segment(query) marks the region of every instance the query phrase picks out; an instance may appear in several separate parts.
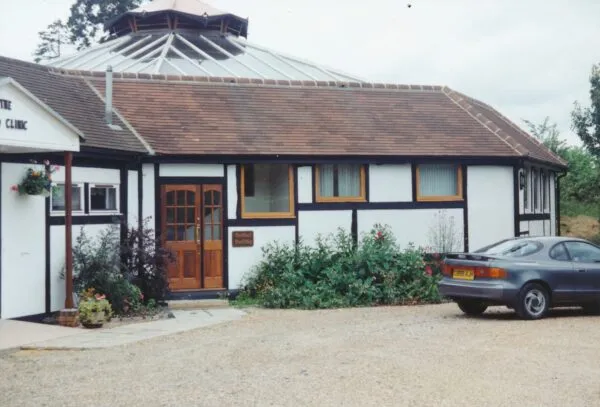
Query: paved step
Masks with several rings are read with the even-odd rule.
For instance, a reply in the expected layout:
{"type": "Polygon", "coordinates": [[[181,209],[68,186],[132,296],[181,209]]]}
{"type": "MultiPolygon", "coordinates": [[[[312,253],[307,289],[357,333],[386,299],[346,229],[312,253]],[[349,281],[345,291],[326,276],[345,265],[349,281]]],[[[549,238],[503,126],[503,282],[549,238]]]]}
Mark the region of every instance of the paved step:
{"type": "Polygon", "coordinates": [[[226,308],[230,308],[229,301],[225,299],[203,299],[201,300],[168,300],[167,303],[169,308],[174,310],[183,309],[203,309],[226,308]]]}

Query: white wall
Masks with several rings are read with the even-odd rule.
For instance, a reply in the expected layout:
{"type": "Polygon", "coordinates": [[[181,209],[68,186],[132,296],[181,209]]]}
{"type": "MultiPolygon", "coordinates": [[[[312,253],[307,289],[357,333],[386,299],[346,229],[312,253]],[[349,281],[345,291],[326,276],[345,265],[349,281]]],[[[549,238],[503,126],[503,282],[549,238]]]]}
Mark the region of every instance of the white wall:
{"type": "Polygon", "coordinates": [[[544,222],[546,221],[529,221],[529,235],[532,236],[543,236],[544,234],[544,222]]]}
{"type": "Polygon", "coordinates": [[[270,226],[268,227],[235,227],[229,228],[229,285],[228,289],[239,289],[244,275],[250,271],[262,258],[262,247],[267,244],[276,241],[293,244],[295,241],[295,226],[270,226]],[[236,248],[232,247],[232,233],[236,231],[254,231],[254,246],[245,248],[236,248]]]}
{"type": "MultiPolygon", "coordinates": [[[[65,226],[50,226],[50,277],[51,299],[51,312],[64,308],[65,298],[65,280],[60,278],[61,271],[64,271],[66,254],[65,245],[65,226]]],[[[72,245],[76,246],[76,240],[80,235],[83,227],[87,236],[92,239],[96,239],[99,234],[110,225],[87,225],[83,226],[75,225],[72,228],[72,245]]],[[[43,291],[41,298],[44,298],[43,291]]]]}
{"type": "MultiPolygon", "coordinates": [[[[74,167],[72,169],[72,179],[73,183],[82,183],[86,182],[104,184],[120,184],[120,169],[91,168],[85,167],[74,167]]],[[[53,181],[59,183],[65,182],[65,173],[64,166],[59,166],[59,170],[53,174],[53,181]]]]}
{"type": "Polygon", "coordinates": [[[237,189],[237,178],[236,165],[227,165],[227,187],[228,211],[228,219],[236,219],[237,215],[237,202],[238,198],[237,189]]]}
{"type": "Polygon", "coordinates": [[[298,169],[298,181],[297,179],[298,187],[298,203],[312,203],[313,199],[312,171],[312,166],[299,166],[298,169]]]}
{"type": "Polygon", "coordinates": [[[0,192],[2,203],[1,220],[2,254],[1,258],[2,278],[1,291],[1,318],[12,318],[43,313],[45,308],[45,198],[38,196],[21,196],[16,192],[10,190],[11,186],[21,182],[26,170],[31,165],[23,164],[1,163],[2,188],[0,192]]]}
{"type": "Polygon", "coordinates": [[[550,215],[551,213],[550,222],[550,231],[549,235],[553,236],[556,235],[556,204],[555,200],[556,196],[555,189],[556,185],[555,178],[555,173],[551,173],[552,175],[550,178],[550,209],[551,207],[550,215]]]}
{"type": "Polygon", "coordinates": [[[155,201],[155,187],[154,164],[143,164],[142,169],[143,200],[142,201],[142,218],[145,219],[151,217],[147,225],[150,229],[156,230],[155,219],[155,204],[158,205],[155,201]]]}
{"type": "MultiPolygon", "coordinates": [[[[439,210],[433,209],[413,209],[411,210],[359,210],[357,216],[359,239],[362,239],[363,233],[368,233],[373,227],[377,223],[390,226],[399,244],[404,248],[410,243],[412,243],[417,246],[430,246],[429,231],[436,223],[439,210]]],[[[459,252],[463,250],[463,209],[445,209],[448,219],[452,218],[457,232],[456,237],[459,252]]]]}
{"type": "Polygon", "coordinates": [[[341,211],[327,210],[321,210],[319,211],[300,211],[298,214],[299,236],[303,242],[308,245],[314,245],[318,236],[327,237],[328,235],[337,233],[339,227],[349,232],[351,231],[352,215],[352,210],[341,211]]]}
{"type": "Polygon", "coordinates": [[[487,166],[468,166],[467,171],[467,191],[469,234],[469,250],[474,250],[503,239],[514,237],[514,198],[513,167],[487,166]]]}
{"type": "Polygon", "coordinates": [[[224,165],[220,164],[160,164],[159,169],[159,176],[164,177],[224,177],[224,165]]]}
{"type": "Polygon", "coordinates": [[[404,165],[369,165],[369,198],[370,202],[408,202],[412,201],[412,178],[411,165],[408,164],[404,165]]]}
{"type": "Polygon", "coordinates": [[[130,170],[128,173],[128,185],[127,198],[128,206],[127,221],[129,225],[137,225],[139,218],[139,214],[138,207],[139,209],[138,190],[138,171],[130,170]]]}

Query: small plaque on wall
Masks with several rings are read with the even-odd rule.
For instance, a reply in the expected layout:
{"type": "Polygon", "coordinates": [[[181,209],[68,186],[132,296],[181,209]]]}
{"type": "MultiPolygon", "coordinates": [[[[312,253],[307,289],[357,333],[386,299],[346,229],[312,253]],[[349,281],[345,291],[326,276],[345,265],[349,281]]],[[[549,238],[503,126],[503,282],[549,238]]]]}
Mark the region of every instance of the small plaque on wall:
{"type": "Polygon", "coordinates": [[[254,247],[254,235],[253,231],[237,231],[232,233],[232,247],[254,247]]]}

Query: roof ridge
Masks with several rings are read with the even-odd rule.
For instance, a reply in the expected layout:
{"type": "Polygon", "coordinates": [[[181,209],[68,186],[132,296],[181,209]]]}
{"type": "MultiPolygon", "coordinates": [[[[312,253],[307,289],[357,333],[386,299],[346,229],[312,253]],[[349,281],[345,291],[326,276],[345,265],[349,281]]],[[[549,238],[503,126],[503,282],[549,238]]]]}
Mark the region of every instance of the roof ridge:
{"type": "MultiPolygon", "coordinates": [[[[297,87],[337,88],[401,90],[404,91],[442,91],[443,86],[439,85],[401,84],[378,82],[340,81],[269,79],[241,77],[211,76],[173,75],[141,73],[113,72],[113,80],[131,80],[138,81],[175,82],[204,84],[211,83],[215,84],[262,85],[297,87]]],[[[47,70],[51,73],[63,76],[70,76],[95,79],[105,79],[105,71],[95,71],[71,69],[49,66],[47,70]]]]}
{"type": "Polygon", "coordinates": [[[542,147],[554,158],[565,165],[569,164],[545,145],[545,144],[535,137],[534,137],[515,124],[504,115],[496,109],[490,105],[477,99],[470,97],[466,95],[462,95],[474,103],[482,106],[491,110],[502,120],[512,128],[516,130],[520,133],[539,146],[542,147]]]}
{"type": "Polygon", "coordinates": [[[495,125],[492,121],[488,119],[484,122],[480,117],[486,117],[480,113],[474,115],[470,110],[474,107],[467,102],[465,98],[467,96],[453,90],[446,86],[445,85],[441,92],[447,96],[450,100],[463,110],[493,134],[521,156],[523,156],[529,153],[525,148],[512,137],[504,132],[502,129],[495,125]],[[459,96],[458,100],[453,97],[454,95],[459,96]],[[495,129],[489,126],[494,125],[495,129]],[[501,134],[506,135],[502,138],[501,134]]]}

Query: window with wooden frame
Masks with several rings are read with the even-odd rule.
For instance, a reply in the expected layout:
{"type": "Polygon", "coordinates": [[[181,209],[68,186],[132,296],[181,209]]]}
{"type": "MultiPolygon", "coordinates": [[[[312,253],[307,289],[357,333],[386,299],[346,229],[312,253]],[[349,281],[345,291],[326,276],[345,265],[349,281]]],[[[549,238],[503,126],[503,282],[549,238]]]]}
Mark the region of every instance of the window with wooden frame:
{"type": "Polygon", "coordinates": [[[119,213],[119,186],[112,184],[89,184],[89,209],[90,213],[119,213]]]}
{"type": "Polygon", "coordinates": [[[291,165],[283,164],[251,164],[241,166],[241,178],[240,183],[241,197],[241,214],[242,218],[294,218],[294,186],[293,169],[291,165]]]}
{"type": "MultiPolygon", "coordinates": [[[[51,212],[54,214],[64,214],[65,208],[65,183],[58,183],[52,190],[51,199],[51,212]]],[[[84,184],[72,184],[72,209],[73,213],[84,213],[83,203],[84,201],[83,196],[84,184]]]]}
{"type": "Polygon", "coordinates": [[[525,181],[524,183],[523,194],[524,210],[526,211],[530,209],[530,170],[527,166],[524,170],[524,177],[525,181]]]}
{"type": "Polygon", "coordinates": [[[362,202],[366,201],[365,165],[352,164],[325,164],[315,166],[315,196],[317,202],[362,202]]]}
{"type": "Polygon", "coordinates": [[[459,201],[463,200],[462,165],[454,164],[438,163],[440,164],[421,164],[416,167],[416,189],[417,201],[459,201]]]}
{"type": "Polygon", "coordinates": [[[549,208],[548,209],[549,199],[548,195],[549,189],[549,179],[548,175],[549,175],[546,171],[542,170],[540,171],[541,187],[541,196],[542,202],[541,209],[546,212],[549,208]]]}

